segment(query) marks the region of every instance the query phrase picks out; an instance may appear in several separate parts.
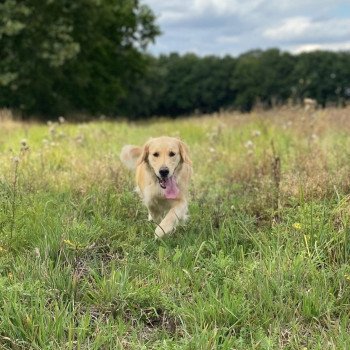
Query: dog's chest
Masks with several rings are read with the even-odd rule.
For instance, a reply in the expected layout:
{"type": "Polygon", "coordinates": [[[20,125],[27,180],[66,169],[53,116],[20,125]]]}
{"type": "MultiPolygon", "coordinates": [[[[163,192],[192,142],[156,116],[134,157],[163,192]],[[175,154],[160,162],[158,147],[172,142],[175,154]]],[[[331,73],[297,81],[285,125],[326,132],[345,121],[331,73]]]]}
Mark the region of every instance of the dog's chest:
{"type": "Polygon", "coordinates": [[[141,197],[147,207],[157,207],[166,210],[170,209],[172,206],[172,200],[165,197],[164,191],[157,183],[157,186],[152,185],[146,187],[142,192],[137,186],[136,191],[141,197]]]}

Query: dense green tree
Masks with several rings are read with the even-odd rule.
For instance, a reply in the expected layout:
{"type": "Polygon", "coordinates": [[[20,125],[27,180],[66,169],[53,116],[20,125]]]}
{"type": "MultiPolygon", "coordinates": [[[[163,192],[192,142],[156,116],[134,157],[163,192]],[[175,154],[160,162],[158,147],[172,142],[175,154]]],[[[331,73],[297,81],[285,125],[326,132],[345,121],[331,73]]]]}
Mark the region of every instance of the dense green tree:
{"type": "Polygon", "coordinates": [[[295,56],[288,53],[284,53],[276,49],[271,49],[263,52],[260,59],[260,68],[263,78],[260,83],[262,92],[261,93],[261,99],[264,106],[271,107],[285,103],[291,94],[291,86],[295,83],[295,78],[293,75],[293,71],[295,63],[295,56]]]}
{"type": "Polygon", "coordinates": [[[236,67],[231,77],[231,87],[235,92],[236,97],[234,101],[235,107],[243,111],[249,111],[261,97],[263,92],[262,89],[263,73],[261,70],[260,59],[262,52],[260,49],[255,51],[251,51],[242,55],[238,58],[236,67]]]}
{"type": "Polygon", "coordinates": [[[311,97],[315,99],[324,107],[327,103],[336,104],[343,104],[348,97],[347,90],[350,86],[350,53],[339,53],[320,51],[300,54],[297,59],[293,74],[297,78],[295,88],[295,96],[300,100],[306,97],[311,97]]]}
{"type": "Polygon", "coordinates": [[[196,111],[204,113],[212,112],[230,106],[234,98],[227,75],[232,72],[235,64],[235,59],[228,57],[221,58],[212,56],[201,58],[193,54],[189,54],[181,56],[175,53],[168,55],[162,55],[157,59],[152,59],[152,68],[148,70],[148,76],[137,83],[134,89],[136,93],[131,94],[132,101],[140,100],[141,97],[144,110],[147,114],[152,111],[151,115],[168,115],[173,116],[192,113],[196,111]],[[140,85],[148,98],[142,98],[142,92],[140,95],[140,85]],[[133,97],[137,95],[137,100],[133,97]]]}
{"type": "Polygon", "coordinates": [[[128,92],[120,102],[120,109],[119,114],[125,115],[132,118],[140,118],[149,116],[160,115],[160,108],[161,102],[164,97],[164,93],[165,89],[168,84],[168,74],[166,67],[159,64],[159,60],[152,56],[143,57],[147,62],[145,71],[138,75],[132,80],[128,80],[127,92],[128,92]]]}
{"type": "Polygon", "coordinates": [[[49,0],[6,0],[0,3],[0,105],[14,107],[32,113],[50,114],[76,110],[92,112],[117,113],[118,104],[127,94],[128,81],[132,80],[143,72],[147,63],[142,52],[160,32],[154,22],[155,18],[151,10],[146,5],[140,5],[138,0],[63,0],[59,1],[49,0]]]}
{"type": "Polygon", "coordinates": [[[294,83],[293,72],[295,61],[295,57],[290,54],[281,52],[277,49],[271,49],[266,51],[256,50],[245,53],[238,58],[236,67],[231,78],[231,86],[235,93],[235,98],[234,104],[239,110],[248,111],[257,103],[259,103],[266,107],[270,107],[280,104],[285,103],[288,98],[291,94],[291,88],[294,83]]]}
{"type": "Polygon", "coordinates": [[[134,79],[128,80],[126,92],[120,100],[118,113],[135,118],[159,115],[173,116],[196,113],[209,113],[227,108],[234,108],[244,111],[250,111],[257,103],[266,108],[286,103],[290,98],[299,104],[304,97],[313,97],[322,105],[337,101],[343,105],[350,96],[350,53],[338,53],[322,52],[294,55],[275,49],[270,49],[265,51],[259,50],[250,51],[236,58],[228,56],[223,58],[212,56],[199,57],[193,54],[180,55],[176,53],[161,56],[157,58],[150,56],[142,56],[147,62],[147,68],[143,74],[135,75],[134,79]],[[309,76],[316,76],[311,85],[309,76]]]}

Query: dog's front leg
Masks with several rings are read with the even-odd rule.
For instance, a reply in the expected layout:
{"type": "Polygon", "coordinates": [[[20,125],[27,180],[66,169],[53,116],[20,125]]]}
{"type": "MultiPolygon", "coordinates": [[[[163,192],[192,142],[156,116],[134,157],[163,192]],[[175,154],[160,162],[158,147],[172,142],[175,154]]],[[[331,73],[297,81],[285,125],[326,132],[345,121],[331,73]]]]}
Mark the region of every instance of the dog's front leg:
{"type": "Polygon", "coordinates": [[[167,214],[156,229],[155,232],[155,236],[156,238],[160,238],[174,230],[179,221],[185,219],[187,212],[187,202],[185,201],[180,201],[172,208],[171,208],[167,214]]]}
{"type": "Polygon", "coordinates": [[[148,221],[152,221],[156,223],[160,223],[162,219],[161,213],[160,213],[156,211],[150,211],[149,209],[148,216],[148,221]]]}

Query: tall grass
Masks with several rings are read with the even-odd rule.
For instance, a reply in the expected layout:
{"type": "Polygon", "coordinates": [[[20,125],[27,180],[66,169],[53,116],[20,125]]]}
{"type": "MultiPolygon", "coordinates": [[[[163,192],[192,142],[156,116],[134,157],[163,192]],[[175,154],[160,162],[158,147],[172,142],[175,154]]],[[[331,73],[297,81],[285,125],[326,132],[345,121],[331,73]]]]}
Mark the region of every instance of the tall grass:
{"type": "Polygon", "coordinates": [[[350,190],[350,122],[348,109],[311,111],[283,109],[269,112],[255,112],[248,115],[226,114],[175,120],[157,120],[146,123],[106,122],[71,124],[62,120],[44,125],[15,122],[9,117],[0,119],[0,348],[7,349],[345,349],[349,347],[350,295],[349,238],[350,190]],[[181,137],[189,144],[194,165],[189,222],[160,243],[154,240],[154,227],[147,220],[147,212],[133,191],[134,176],[122,168],[117,155],[125,143],[141,144],[149,137],[163,134],[181,137]]]}

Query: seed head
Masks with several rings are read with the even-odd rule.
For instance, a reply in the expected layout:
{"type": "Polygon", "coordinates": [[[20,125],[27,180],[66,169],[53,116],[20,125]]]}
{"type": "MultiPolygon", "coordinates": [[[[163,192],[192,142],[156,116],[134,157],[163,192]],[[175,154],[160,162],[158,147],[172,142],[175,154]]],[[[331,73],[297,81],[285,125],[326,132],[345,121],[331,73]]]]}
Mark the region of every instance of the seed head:
{"type": "Polygon", "coordinates": [[[254,143],[250,140],[249,140],[243,145],[247,148],[252,148],[254,145],[254,143]]]}

